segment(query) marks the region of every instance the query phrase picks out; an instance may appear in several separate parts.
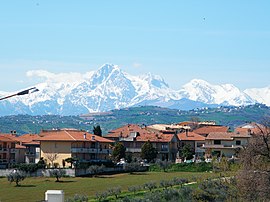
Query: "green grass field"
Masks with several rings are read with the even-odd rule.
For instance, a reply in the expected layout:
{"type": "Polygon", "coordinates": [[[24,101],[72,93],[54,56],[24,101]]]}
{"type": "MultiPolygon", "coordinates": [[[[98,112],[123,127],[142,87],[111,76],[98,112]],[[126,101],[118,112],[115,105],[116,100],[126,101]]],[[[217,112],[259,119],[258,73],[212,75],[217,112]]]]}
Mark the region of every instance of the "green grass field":
{"type": "Polygon", "coordinates": [[[129,174],[121,174],[106,176],[102,176],[95,178],[62,178],[62,182],[56,183],[54,178],[27,178],[21,182],[21,187],[15,187],[15,183],[10,184],[6,178],[0,178],[0,201],[3,202],[10,201],[14,202],[19,201],[25,201],[29,202],[34,201],[40,201],[45,199],[45,194],[46,190],[64,190],[65,194],[65,198],[72,197],[76,194],[83,194],[89,196],[89,198],[94,198],[96,192],[100,191],[104,191],[111,187],[120,186],[122,191],[127,191],[128,186],[135,185],[141,185],[147,182],[151,181],[155,181],[158,183],[162,180],[167,180],[171,179],[175,177],[188,178],[190,181],[193,177],[202,178],[213,177],[217,175],[213,173],[202,173],[198,172],[194,173],[189,172],[145,172],[147,173],[129,174]]]}

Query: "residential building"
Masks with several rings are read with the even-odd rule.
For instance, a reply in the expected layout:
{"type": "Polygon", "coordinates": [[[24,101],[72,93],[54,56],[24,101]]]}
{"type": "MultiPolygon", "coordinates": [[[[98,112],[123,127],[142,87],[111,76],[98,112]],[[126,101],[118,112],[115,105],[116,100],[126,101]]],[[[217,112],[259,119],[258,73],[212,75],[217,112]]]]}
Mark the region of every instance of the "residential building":
{"type": "Polygon", "coordinates": [[[190,145],[191,148],[193,153],[194,153],[196,157],[203,157],[205,153],[205,149],[202,147],[205,143],[205,137],[194,132],[189,132],[191,131],[186,130],[186,132],[181,133],[177,134],[179,141],[180,150],[186,145],[190,145]]]}
{"type": "Polygon", "coordinates": [[[209,126],[204,126],[193,130],[193,132],[203,136],[206,137],[210,134],[208,133],[215,132],[227,132],[229,129],[229,127],[225,126],[211,125],[207,125],[209,126]]]}
{"type": "Polygon", "coordinates": [[[16,141],[15,141],[12,139],[5,136],[7,135],[3,134],[0,134],[0,168],[7,168],[11,166],[11,165],[15,163],[15,155],[16,151],[15,149],[16,141]]]}
{"type": "Polygon", "coordinates": [[[170,160],[175,161],[178,150],[178,138],[175,132],[171,132],[169,133],[165,131],[163,134],[163,132],[155,131],[155,132],[151,129],[149,129],[145,126],[141,126],[133,124],[129,124],[114,130],[110,131],[106,138],[122,143],[126,148],[126,153],[131,154],[133,158],[141,159],[140,158],[142,145],[149,140],[157,151],[157,158],[163,160],[170,160]]]}
{"type": "Polygon", "coordinates": [[[64,162],[65,159],[70,158],[76,158],[80,162],[86,162],[101,161],[108,160],[112,151],[110,146],[114,141],[101,137],[91,134],[87,132],[73,129],[60,129],[58,130],[42,130],[39,136],[36,140],[40,141],[40,156],[46,161],[48,165],[52,166],[52,164],[57,165],[61,167],[65,164],[65,165],[69,166],[69,164],[64,162]]]}
{"type": "Polygon", "coordinates": [[[38,138],[39,138],[39,135],[35,134],[23,134],[25,135],[17,136],[16,139],[23,148],[24,145],[25,149],[24,162],[27,163],[38,163],[38,162],[40,159],[40,142],[38,141],[33,141],[38,138]]]}
{"type": "Polygon", "coordinates": [[[206,158],[212,158],[210,157],[215,156],[222,157],[220,156],[231,157],[236,157],[238,154],[239,150],[243,148],[243,146],[247,145],[248,141],[248,139],[252,136],[248,134],[239,133],[223,132],[211,132],[206,138],[206,142],[203,146],[204,149],[205,147],[206,158]]]}

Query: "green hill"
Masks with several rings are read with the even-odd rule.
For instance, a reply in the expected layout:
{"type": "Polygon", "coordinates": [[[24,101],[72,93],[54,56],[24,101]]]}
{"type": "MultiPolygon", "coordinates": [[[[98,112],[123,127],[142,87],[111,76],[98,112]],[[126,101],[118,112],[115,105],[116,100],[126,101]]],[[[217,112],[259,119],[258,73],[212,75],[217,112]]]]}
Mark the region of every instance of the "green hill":
{"type": "Polygon", "coordinates": [[[264,105],[257,104],[243,107],[226,107],[210,108],[196,109],[188,111],[184,111],[151,106],[145,106],[126,108],[103,113],[95,113],[78,116],[60,116],[56,115],[34,116],[26,115],[6,116],[0,117],[0,131],[3,133],[8,133],[12,130],[16,130],[18,134],[33,133],[39,133],[40,129],[74,128],[84,130],[91,132],[94,125],[100,125],[105,136],[108,131],[129,123],[150,125],[151,124],[160,123],[169,124],[189,120],[196,118],[202,121],[209,120],[217,121],[217,124],[230,126],[232,128],[244,123],[253,121],[258,122],[262,121],[266,117],[270,117],[270,108],[264,105]]]}

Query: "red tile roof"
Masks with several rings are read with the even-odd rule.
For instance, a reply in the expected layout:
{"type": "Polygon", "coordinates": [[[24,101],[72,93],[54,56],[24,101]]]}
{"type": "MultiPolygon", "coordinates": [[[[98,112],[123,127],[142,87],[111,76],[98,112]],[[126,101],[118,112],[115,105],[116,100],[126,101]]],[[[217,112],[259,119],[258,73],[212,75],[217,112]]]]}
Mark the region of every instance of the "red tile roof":
{"type": "Polygon", "coordinates": [[[41,132],[39,137],[34,140],[43,141],[72,141],[70,142],[78,141],[82,141],[99,142],[103,142],[110,143],[114,142],[114,141],[92,134],[91,134],[87,132],[76,130],[62,129],[64,130],[55,130],[43,131],[41,132]],[[85,139],[84,136],[84,135],[86,135],[85,139]]]}
{"type": "Polygon", "coordinates": [[[179,139],[179,140],[190,141],[205,141],[205,137],[196,133],[192,132],[187,132],[189,133],[183,132],[185,133],[180,133],[177,135],[179,139]]]}
{"type": "Polygon", "coordinates": [[[174,134],[165,134],[161,132],[150,130],[149,131],[146,127],[144,128],[140,127],[139,125],[133,124],[129,124],[111,131],[109,133],[106,137],[111,138],[128,138],[133,132],[136,137],[136,141],[140,141],[144,142],[150,140],[148,141],[155,142],[170,142],[174,136],[174,134]]]}
{"type": "Polygon", "coordinates": [[[12,139],[5,134],[0,134],[0,141],[3,142],[16,142],[16,141],[12,139]]]}
{"type": "Polygon", "coordinates": [[[250,138],[251,136],[252,135],[244,134],[240,134],[228,132],[212,132],[205,138],[208,140],[233,140],[233,138],[250,138]]]}
{"type": "Polygon", "coordinates": [[[18,135],[16,139],[22,143],[24,145],[40,145],[40,142],[38,141],[33,141],[38,138],[39,138],[39,135],[35,134],[25,134],[20,136],[19,137],[18,135]]]}
{"type": "Polygon", "coordinates": [[[212,132],[227,132],[229,128],[226,126],[206,126],[199,128],[192,131],[198,134],[208,134],[212,132]]]}

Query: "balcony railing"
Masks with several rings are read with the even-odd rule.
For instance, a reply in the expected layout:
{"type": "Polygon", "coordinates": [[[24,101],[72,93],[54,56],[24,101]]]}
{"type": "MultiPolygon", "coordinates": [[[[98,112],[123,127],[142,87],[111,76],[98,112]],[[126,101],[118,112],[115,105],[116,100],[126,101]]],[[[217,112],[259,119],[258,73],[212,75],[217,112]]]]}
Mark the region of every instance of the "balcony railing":
{"type": "Polygon", "coordinates": [[[141,148],[126,148],[126,152],[133,152],[131,153],[141,152],[141,148]]]}
{"type": "Polygon", "coordinates": [[[112,153],[112,150],[110,149],[104,149],[88,148],[71,148],[71,152],[74,153],[87,153],[102,154],[108,154],[112,153]]]}

